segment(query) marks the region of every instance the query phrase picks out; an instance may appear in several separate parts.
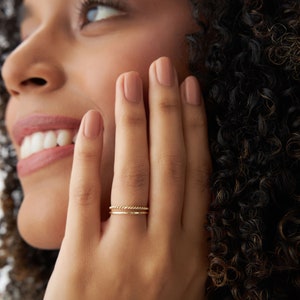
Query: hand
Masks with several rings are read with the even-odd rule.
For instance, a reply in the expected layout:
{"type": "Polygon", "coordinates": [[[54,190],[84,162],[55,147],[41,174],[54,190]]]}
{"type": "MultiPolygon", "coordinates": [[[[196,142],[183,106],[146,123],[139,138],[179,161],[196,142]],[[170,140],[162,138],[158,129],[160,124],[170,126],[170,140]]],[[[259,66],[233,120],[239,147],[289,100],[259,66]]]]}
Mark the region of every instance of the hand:
{"type": "Polygon", "coordinates": [[[102,124],[100,114],[95,111],[90,111],[84,116],[76,142],[70,188],[70,197],[65,235],[56,265],[48,285],[44,299],[49,300],[92,300],[96,299],[115,300],[204,299],[208,260],[207,255],[207,235],[205,228],[206,214],[210,199],[210,194],[208,180],[211,169],[204,104],[195,78],[188,76],[179,89],[175,71],[168,58],[161,58],[151,65],[149,73],[149,118],[147,122],[142,94],[142,82],[138,74],[134,72],[122,74],[117,81],[116,108],[116,141],[114,174],[111,201],[111,205],[124,205],[149,206],[149,215],[112,215],[105,222],[101,222],[100,216],[101,188],[98,183],[102,148],[102,124]]]}

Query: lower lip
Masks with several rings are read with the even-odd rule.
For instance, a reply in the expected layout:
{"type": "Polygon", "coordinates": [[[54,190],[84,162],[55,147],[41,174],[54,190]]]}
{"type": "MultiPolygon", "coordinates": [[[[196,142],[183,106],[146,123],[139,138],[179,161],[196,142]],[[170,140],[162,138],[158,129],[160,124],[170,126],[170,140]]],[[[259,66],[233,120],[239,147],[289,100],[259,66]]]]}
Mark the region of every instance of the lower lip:
{"type": "Polygon", "coordinates": [[[72,155],[74,151],[74,146],[73,144],[71,145],[64,146],[60,147],[57,147],[41,151],[30,156],[28,158],[22,159],[18,162],[17,167],[17,171],[19,176],[22,177],[27,176],[39,170],[56,161],[66,157],[72,155]]]}

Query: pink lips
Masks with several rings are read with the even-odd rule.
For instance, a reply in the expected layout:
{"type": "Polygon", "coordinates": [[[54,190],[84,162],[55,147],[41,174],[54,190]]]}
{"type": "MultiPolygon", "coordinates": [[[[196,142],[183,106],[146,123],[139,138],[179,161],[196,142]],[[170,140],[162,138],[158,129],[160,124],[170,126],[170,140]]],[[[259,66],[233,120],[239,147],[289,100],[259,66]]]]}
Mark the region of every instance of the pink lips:
{"type": "MultiPolygon", "coordinates": [[[[25,137],[32,134],[36,132],[40,132],[52,130],[67,129],[77,131],[80,125],[81,120],[62,116],[54,116],[48,115],[36,114],[25,118],[19,121],[13,126],[12,134],[19,147],[25,137]]],[[[43,150],[28,157],[19,161],[17,167],[18,173],[20,177],[28,175],[52,163],[53,162],[73,154],[74,145],[69,145],[65,146],[57,147],[54,148],[43,150]]]]}
{"type": "Polygon", "coordinates": [[[21,144],[25,136],[30,135],[36,132],[41,131],[53,130],[64,129],[71,129],[78,130],[81,121],[77,119],[61,116],[53,116],[49,115],[35,114],[20,120],[13,127],[12,134],[18,145],[21,144]]]}

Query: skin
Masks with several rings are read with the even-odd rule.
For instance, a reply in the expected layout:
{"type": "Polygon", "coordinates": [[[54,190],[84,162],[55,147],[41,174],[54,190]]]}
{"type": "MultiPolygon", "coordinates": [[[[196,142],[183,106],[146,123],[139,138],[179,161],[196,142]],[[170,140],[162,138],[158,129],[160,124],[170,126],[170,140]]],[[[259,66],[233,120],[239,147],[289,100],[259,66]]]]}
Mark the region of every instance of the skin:
{"type": "MultiPolygon", "coordinates": [[[[10,133],[15,122],[34,113],[60,115],[82,119],[74,155],[57,161],[29,175],[20,178],[25,196],[18,217],[19,230],[26,241],[36,247],[45,248],[60,248],[60,253],[44,299],[99,299],[99,291],[104,299],[198,299],[204,295],[207,261],[207,249],[204,225],[210,194],[207,183],[211,167],[207,141],[205,108],[196,79],[192,77],[185,78],[188,74],[185,35],[197,29],[192,18],[188,0],[158,0],[130,0],[125,13],[81,27],[76,12],[77,1],[44,0],[38,1],[28,0],[24,2],[31,10],[22,25],[23,42],[8,58],[3,68],[2,73],[11,96],[6,116],[7,127],[10,133]],[[111,205],[150,205],[149,216],[109,216],[107,207],[111,205]],[[32,78],[45,79],[45,85],[39,85],[32,78]]],[[[18,154],[21,150],[12,136],[18,154]]]]}

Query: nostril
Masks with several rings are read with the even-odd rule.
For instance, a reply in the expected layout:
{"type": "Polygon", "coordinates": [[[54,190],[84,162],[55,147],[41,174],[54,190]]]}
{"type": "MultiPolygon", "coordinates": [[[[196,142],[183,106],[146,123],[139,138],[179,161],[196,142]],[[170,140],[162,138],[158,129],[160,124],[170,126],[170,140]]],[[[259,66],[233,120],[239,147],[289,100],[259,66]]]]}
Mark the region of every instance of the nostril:
{"type": "Polygon", "coordinates": [[[48,82],[47,81],[41,78],[33,78],[32,77],[31,82],[37,85],[43,86],[44,85],[48,82]]]}
{"type": "Polygon", "coordinates": [[[30,85],[43,86],[47,84],[47,81],[42,78],[34,77],[29,79],[28,79],[22,82],[22,85],[25,86],[30,85]]]}
{"type": "Polygon", "coordinates": [[[18,96],[20,93],[16,90],[9,90],[10,95],[13,96],[18,96]]]}

